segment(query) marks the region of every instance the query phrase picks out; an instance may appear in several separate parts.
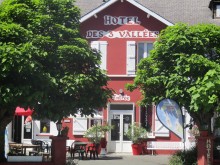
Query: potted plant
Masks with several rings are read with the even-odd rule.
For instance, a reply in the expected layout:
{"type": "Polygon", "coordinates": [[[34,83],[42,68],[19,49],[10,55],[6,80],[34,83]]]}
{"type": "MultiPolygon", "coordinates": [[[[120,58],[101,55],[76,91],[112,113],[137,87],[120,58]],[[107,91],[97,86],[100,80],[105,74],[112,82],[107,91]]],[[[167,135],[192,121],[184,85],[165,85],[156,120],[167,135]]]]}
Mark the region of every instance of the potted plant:
{"type": "Polygon", "coordinates": [[[105,150],[107,149],[105,149],[107,144],[106,137],[105,139],[106,132],[108,132],[114,127],[112,126],[107,123],[106,123],[102,125],[100,124],[98,124],[94,125],[87,130],[84,135],[84,137],[86,137],[90,142],[94,142],[92,143],[97,146],[97,144],[102,148],[100,149],[102,153],[102,155],[105,155],[105,150]]]}
{"type": "Polygon", "coordinates": [[[106,131],[107,132],[108,132],[114,127],[109,125],[109,124],[100,125],[102,124],[96,124],[98,125],[94,125],[87,130],[84,135],[84,137],[85,137],[90,141],[94,143],[100,143],[101,139],[104,138],[105,138],[106,131]]]}
{"type": "Polygon", "coordinates": [[[146,129],[141,126],[140,127],[140,123],[135,122],[132,124],[130,124],[128,129],[126,133],[125,134],[128,138],[129,139],[132,141],[132,149],[133,155],[140,155],[142,152],[142,148],[141,139],[143,138],[147,138],[147,133],[146,129]]]}

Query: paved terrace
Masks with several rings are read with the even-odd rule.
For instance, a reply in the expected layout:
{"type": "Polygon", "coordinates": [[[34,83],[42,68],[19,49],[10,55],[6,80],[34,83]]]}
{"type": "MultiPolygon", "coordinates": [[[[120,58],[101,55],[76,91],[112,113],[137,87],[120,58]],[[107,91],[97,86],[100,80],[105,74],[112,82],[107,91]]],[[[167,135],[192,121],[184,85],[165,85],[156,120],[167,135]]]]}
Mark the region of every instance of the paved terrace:
{"type": "MultiPolygon", "coordinates": [[[[84,160],[79,160],[78,158],[78,154],[76,154],[76,158],[73,160],[79,165],[147,165],[168,165],[170,155],[142,155],[134,156],[131,154],[117,154],[113,153],[115,154],[107,154],[106,157],[98,157],[100,158],[95,160],[87,158],[84,160]]],[[[66,158],[69,159],[69,158],[70,157],[66,158]]]]}

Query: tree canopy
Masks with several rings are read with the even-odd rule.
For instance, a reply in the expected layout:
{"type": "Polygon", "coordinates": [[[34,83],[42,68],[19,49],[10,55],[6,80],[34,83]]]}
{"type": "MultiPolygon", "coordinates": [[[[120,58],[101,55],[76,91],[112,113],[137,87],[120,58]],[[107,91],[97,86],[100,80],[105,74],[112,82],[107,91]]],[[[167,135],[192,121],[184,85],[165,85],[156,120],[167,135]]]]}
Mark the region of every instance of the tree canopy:
{"type": "Polygon", "coordinates": [[[186,108],[191,116],[198,125],[208,124],[210,129],[211,118],[213,117],[214,112],[219,111],[220,87],[220,27],[212,24],[202,24],[190,26],[183,23],[168,27],[162,31],[154,45],[154,49],[150,52],[150,56],[142,60],[138,67],[137,75],[133,84],[128,84],[127,87],[131,91],[138,88],[140,89],[143,95],[142,105],[148,105],[153,102],[157,103],[164,98],[169,98],[173,99],[186,108]]]}
{"type": "Polygon", "coordinates": [[[100,67],[101,56],[99,52],[91,49],[87,41],[80,36],[79,28],[80,10],[74,4],[74,0],[6,0],[0,6],[0,97],[0,153],[3,154],[4,140],[4,130],[6,126],[12,119],[17,106],[34,109],[35,112],[33,117],[38,118],[47,118],[55,121],[70,114],[73,114],[79,111],[83,114],[91,114],[93,110],[106,105],[107,100],[111,97],[112,91],[107,88],[108,77],[100,67]]]}

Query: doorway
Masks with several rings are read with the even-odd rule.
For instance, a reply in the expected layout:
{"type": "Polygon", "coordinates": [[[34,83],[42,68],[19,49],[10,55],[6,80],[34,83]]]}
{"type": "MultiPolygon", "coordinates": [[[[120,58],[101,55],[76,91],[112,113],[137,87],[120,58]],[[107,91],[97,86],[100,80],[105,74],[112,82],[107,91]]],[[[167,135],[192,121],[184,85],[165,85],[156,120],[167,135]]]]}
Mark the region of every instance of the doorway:
{"type": "Polygon", "coordinates": [[[131,141],[125,135],[125,131],[126,133],[128,129],[130,124],[133,122],[134,118],[134,104],[130,104],[110,104],[109,115],[109,123],[114,126],[110,133],[110,134],[108,137],[108,152],[131,152],[131,141]]]}
{"type": "Polygon", "coordinates": [[[21,130],[22,126],[21,128],[22,122],[22,116],[14,116],[14,118],[12,124],[13,129],[12,130],[13,141],[17,143],[21,143],[21,136],[22,128],[21,130]]]}

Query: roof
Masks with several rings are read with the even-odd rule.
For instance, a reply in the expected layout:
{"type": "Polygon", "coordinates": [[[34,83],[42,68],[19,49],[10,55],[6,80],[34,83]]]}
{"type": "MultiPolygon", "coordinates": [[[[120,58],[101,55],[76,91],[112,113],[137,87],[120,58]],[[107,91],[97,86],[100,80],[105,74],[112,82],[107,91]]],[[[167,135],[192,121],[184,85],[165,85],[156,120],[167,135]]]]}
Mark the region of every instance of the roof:
{"type": "MultiPolygon", "coordinates": [[[[184,1],[176,0],[127,0],[128,1],[133,4],[138,6],[147,13],[150,11],[154,14],[150,16],[156,16],[162,20],[167,22],[168,23],[176,24],[177,23],[182,22],[187,23],[191,25],[201,23],[211,23],[215,24],[220,25],[220,19],[213,19],[212,16],[212,12],[209,6],[211,0],[182,0],[184,1]]],[[[110,0],[106,2],[103,2],[103,0],[88,0],[76,0],[75,5],[79,7],[81,10],[82,21],[91,15],[104,9],[117,1],[118,0],[110,0]]],[[[121,1],[125,1],[125,0],[121,0],[121,1]]]]}

